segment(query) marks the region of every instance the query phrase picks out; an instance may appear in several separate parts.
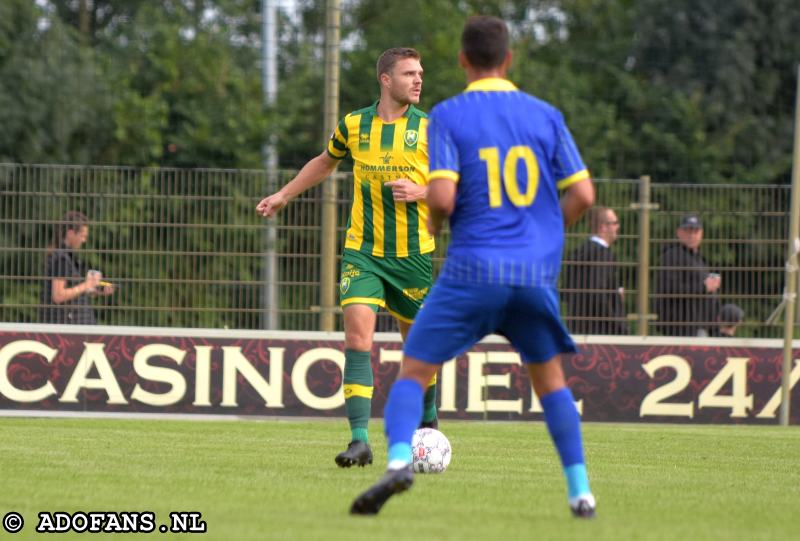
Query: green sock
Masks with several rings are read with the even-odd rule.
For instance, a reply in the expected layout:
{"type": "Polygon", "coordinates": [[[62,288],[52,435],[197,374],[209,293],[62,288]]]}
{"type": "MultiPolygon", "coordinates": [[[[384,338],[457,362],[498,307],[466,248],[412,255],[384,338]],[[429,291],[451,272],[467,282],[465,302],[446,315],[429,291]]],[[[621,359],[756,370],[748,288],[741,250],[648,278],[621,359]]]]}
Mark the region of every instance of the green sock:
{"type": "Polygon", "coordinates": [[[437,376],[434,375],[426,390],[424,397],[423,422],[429,423],[437,418],[436,400],[437,380],[437,376]]]}
{"type": "Polygon", "coordinates": [[[345,349],[345,365],[343,378],[345,399],[345,408],[351,430],[352,439],[368,442],[368,433],[367,429],[371,411],[371,402],[373,391],[373,373],[371,363],[371,355],[369,351],[357,351],[345,349]]]}

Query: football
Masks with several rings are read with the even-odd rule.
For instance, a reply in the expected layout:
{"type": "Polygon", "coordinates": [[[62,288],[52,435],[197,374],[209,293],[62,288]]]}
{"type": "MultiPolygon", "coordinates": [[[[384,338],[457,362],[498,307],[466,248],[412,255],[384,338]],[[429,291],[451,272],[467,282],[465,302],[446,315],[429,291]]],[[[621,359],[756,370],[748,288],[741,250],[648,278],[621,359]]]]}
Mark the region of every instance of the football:
{"type": "Polygon", "coordinates": [[[417,473],[440,473],[445,471],[451,460],[452,452],[450,442],[442,432],[431,428],[420,428],[414,433],[412,441],[413,466],[413,471],[417,473]]]}

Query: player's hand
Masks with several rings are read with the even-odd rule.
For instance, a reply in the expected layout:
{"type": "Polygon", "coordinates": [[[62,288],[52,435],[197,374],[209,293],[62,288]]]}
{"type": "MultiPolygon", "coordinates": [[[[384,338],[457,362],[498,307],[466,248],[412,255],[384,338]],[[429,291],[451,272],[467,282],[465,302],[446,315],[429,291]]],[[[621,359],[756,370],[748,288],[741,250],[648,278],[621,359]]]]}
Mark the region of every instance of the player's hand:
{"type": "Polygon", "coordinates": [[[273,217],[276,213],[288,204],[288,199],[280,192],[278,192],[262,199],[256,208],[257,212],[264,217],[269,218],[273,217]]]}
{"type": "Polygon", "coordinates": [[[391,188],[394,201],[407,202],[413,202],[425,198],[426,188],[415,183],[409,179],[405,178],[401,178],[393,181],[385,182],[384,185],[391,188]]]}

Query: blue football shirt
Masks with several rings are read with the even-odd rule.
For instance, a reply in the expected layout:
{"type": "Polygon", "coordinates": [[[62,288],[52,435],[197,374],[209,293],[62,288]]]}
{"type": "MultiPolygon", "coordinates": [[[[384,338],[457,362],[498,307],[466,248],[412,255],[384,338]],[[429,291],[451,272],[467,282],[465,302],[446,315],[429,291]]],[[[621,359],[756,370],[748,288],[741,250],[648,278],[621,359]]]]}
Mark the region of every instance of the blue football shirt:
{"type": "Polygon", "coordinates": [[[463,93],[435,105],[429,116],[428,134],[430,167],[429,178],[447,178],[457,183],[455,211],[450,218],[451,239],[446,260],[440,276],[452,280],[476,283],[489,283],[533,287],[556,287],[564,239],[564,227],[558,191],[574,183],[588,179],[589,175],[561,113],[551,105],[517,89],[511,82],[504,79],[489,78],[475,81],[463,93]]]}

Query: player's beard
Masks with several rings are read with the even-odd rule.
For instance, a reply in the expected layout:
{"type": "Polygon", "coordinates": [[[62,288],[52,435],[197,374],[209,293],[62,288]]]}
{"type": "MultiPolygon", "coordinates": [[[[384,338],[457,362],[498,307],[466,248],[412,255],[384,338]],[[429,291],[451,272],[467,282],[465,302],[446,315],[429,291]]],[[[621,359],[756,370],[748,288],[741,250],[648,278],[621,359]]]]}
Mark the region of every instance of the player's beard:
{"type": "Polygon", "coordinates": [[[402,105],[416,104],[420,102],[421,91],[419,95],[412,95],[412,89],[410,89],[403,93],[392,91],[390,93],[391,98],[396,102],[402,105]]]}

